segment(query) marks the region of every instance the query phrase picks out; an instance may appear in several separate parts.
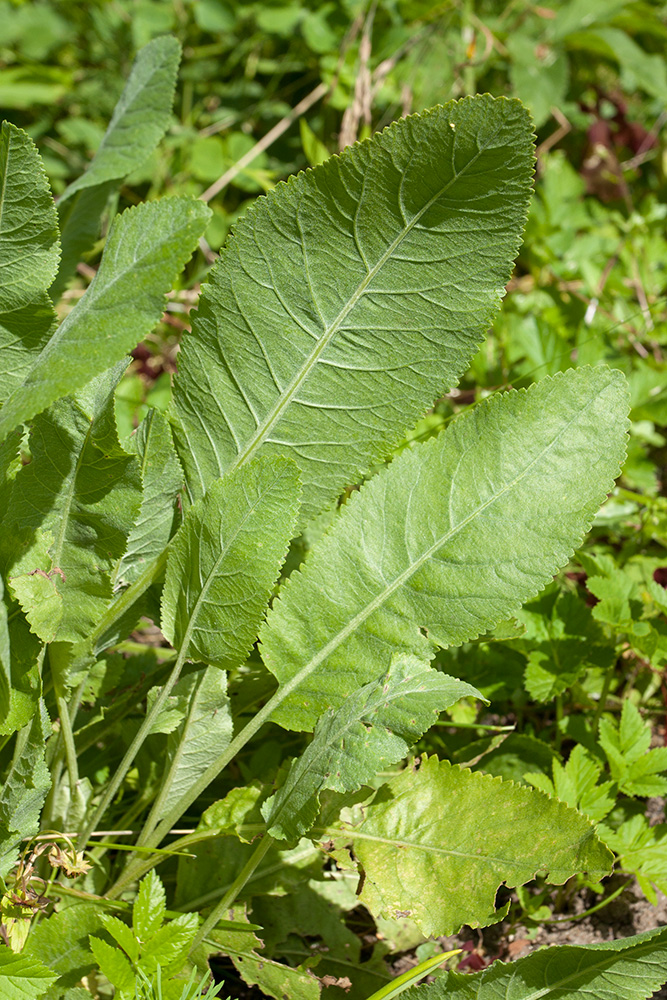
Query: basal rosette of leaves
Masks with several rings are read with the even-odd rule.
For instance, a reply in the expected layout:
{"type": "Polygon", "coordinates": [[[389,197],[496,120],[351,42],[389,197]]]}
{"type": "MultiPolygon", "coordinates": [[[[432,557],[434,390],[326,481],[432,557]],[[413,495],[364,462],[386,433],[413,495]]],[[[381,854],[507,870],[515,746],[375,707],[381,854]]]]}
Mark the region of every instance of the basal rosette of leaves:
{"type": "MultiPolygon", "coordinates": [[[[566,370],[528,387],[481,398],[439,433],[394,453],[405,431],[464,375],[497,309],[519,248],[532,184],[532,125],[518,100],[471,97],[410,116],[259,199],[237,226],[204,287],[196,319],[183,341],[171,408],[145,417],[130,444],[118,435],[114,402],[129,350],[150,333],[209,219],[202,202],[181,196],[138,204],[113,219],[95,278],[61,321],[49,298],[67,284],[58,253],[70,265],[99,224],[102,200],[160,139],[169,118],[179,46],[165,37],[141,52],[96,158],[55,211],[37,152],[26,133],[5,122],[0,133],[0,173],[8,210],[0,214],[0,337],[5,353],[0,426],[4,515],[0,554],[4,578],[0,641],[0,727],[5,737],[0,814],[4,920],[10,903],[26,915],[5,924],[0,972],[15,995],[77,1000],[99,988],[133,1000],[139,989],[188,1000],[204,988],[185,977],[222,950],[245,982],[272,996],[314,999],[349,983],[361,1000],[372,977],[391,978],[379,954],[370,974],[359,958],[333,974],[339,954],[286,963],[279,929],[271,923],[271,900],[288,887],[320,897],[321,936],[349,944],[341,927],[351,879],[376,922],[410,916],[414,941],[501,919],[496,892],[541,878],[559,887],[575,876],[600,882],[615,860],[578,797],[558,802],[547,785],[475,772],[434,754],[408,759],[439,721],[487,701],[483,685],[439,668],[439,658],[489,633],[518,638],[507,622],[542,591],[578,550],[623,466],[628,428],[628,391],[624,374],[603,364],[566,370]],[[147,612],[161,632],[152,649],[134,631],[147,612]],[[48,913],[36,919],[48,864],[54,872],[48,913]],[[69,869],[82,880],[73,894],[58,872],[69,869]],[[254,916],[264,911],[269,950],[254,916]]],[[[639,718],[626,708],[619,723],[597,719],[612,778],[629,795],[660,787],[639,718]],[[628,757],[629,734],[641,731],[641,753],[628,757]]],[[[621,982],[625,952],[620,946],[598,966],[596,952],[558,955],[565,979],[589,961],[593,984],[617,961],[621,982]]],[[[665,967],[660,934],[627,945],[660,976],[665,967]]]]}

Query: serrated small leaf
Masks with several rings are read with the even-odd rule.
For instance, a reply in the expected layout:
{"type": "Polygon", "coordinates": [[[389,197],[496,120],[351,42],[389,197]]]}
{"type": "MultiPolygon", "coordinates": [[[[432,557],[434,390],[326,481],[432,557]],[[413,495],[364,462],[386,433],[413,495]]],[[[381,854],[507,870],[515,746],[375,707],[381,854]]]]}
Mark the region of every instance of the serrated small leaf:
{"type": "Polygon", "coordinates": [[[89,935],[102,933],[101,914],[98,903],[76,902],[62,910],[57,910],[47,919],[40,921],[32,930],[22,953],[41,960],[60,977],[58,985],[64,989],[73,986],[94,966],[94,959],[89,946],[89,935]]]}
{"type": "Polygon", "coordinates": [[[403,994],[403,1000],[501,1000],[575,1000],[585,997],[595,1000],[647,1000],[667,981],[667,929],[657,928],[635,936],[595,944],[584,947],[571,945],[543,947],[524,958],[509,963],[495,962],[482,972],[463,974],[450,972],[430,985],[411,988],[403,994]]]}
{"type": "Polygon", "coordinates": [[[160,927],[150,939],[142,946],[141,961],[141,968],[148,973],[154,972],[159,964],[165,974],[180,970],[185,962],[197,930],[199,919],[196,913],[183,914],[160,927]]]}
{"type": "Polygon", "coordinates": [[[355,854],[366,875],[359,900],[373,912],[392,916],[406,910],[427,935],[451,934],[465,924],[475,927],[497,922],[502,913],[495,910],[495,896],[501,883],[513,887],[527,883],[538,875],[558,886],[576,873],[587,873],[593,881],[609,875],[614,857],[596,836],[592,824],[579,813],[537,791],[476,772],[464,770],[433,757],[422,759],[419,767],[410,767],[380,789],[374,801],[364,808],[364,819],[350,832],[355,854]]]}
{"type": "Polygon", "coordinates": [[[15,954],[8,948],[3,946],[0,950],[0,994],[3,1000],[37,1000],[59,977],[36,959],[20,954],[15,954]]]}
{"type": "Polygon", "coordinates": [[[108,914],[101,914],[100,918],[104,927],[117,944],[124,950],[132,962],[136,963],[139,956],[139,942],[131,927],[115,916],[108,914]]]}
{"type": "Polygon", "coordinates": [[[269,613],[261,635],[262,658],[287,692],[271,718],[288,729],[312,729],[324,710],[340,705],[359,685],[375,679],[393,653],[404,652],[427,660],[436,646],[459,645],[512,616],[526,600],[538,593],[568,560],[590,526],[596,510],[613,485],[624,453],[628,403],[623,374],[600,367],[575,369],[541,381],[526,391],[495,394],[454,421],[443,434],[404,452],[349,499],[330,530],[313,549],[300,570],[291,575],[269,613]]]}
{"type": "Polygon", "coordinates": [[[302,472],[304,519],[317,513],[366,472],[373,461],[387,454],[403,433],[465,371],[502,298],[525,223],[533,165],[530,118],[519,102],[485,95],[449,103],[402,120],[258,199],[238,224],[204,288],[191,335],[183,337],[173,400],[175,439],[192,498],[200,497],[213,480],[257,454],[289,454],[302,472]]]}
{"type": "Polygon", "coordinates": [[[92,935],[89,939],[90,948],[102,973],[116,989],[120,994],[127,993],[134,989],[135,975],[128,959],[120,948],[92,935]]]}
{"type": "Polygon", "coordinates": [[[157,932],[162,923],[164,917],[166,905],[166,895],[160,880],[155,871],[151,871],[142,879],[133,908],[132,924],[135,935],[142,944],[150,940],[157,932]]]}
{"type": "Polygon", "coordinates": [[[256,637],[260,622],[293,533],[300,493],[297,467],[289,458],[259,459],[230,473],[211,487],[205,497],[191,508],[170,547],[162,599],[162,630],[171,643],[189,658],[219,665],[243,662],[256,637]]]}
{"type": "Polygon", "coordinates": [[[128,209],[115,219],[108,237],[100,266],[86,293],[55,331],[0,409],[0,441],[15,427],[38,414],[54,401],[75,391],[122,358],[152,329],[162,315],[166,293],[190,256],[209,219],[210,210],[198,200],[183,198],[166,198],[159,201],[144,203],[128,209]]]}
{"type": "Polygon", "coordinates": [[[342,792],[354,791],[373,779],[377,772],[404,758],[414,743],[431,727],[440,713],[462,697],[482,697],[475,688],[457,679],[435,671],[415,657],[397,656],[385,676],[353,693],[339,709],[328,712],[316,726],[313,739],[300,758],[292,763],[286,781],[276,794],[264,804],[262,811],[267,821],[267,831],[273,838],[296,840],[309,830],[317,816],[320,792],[326,789],[342,792]]]}

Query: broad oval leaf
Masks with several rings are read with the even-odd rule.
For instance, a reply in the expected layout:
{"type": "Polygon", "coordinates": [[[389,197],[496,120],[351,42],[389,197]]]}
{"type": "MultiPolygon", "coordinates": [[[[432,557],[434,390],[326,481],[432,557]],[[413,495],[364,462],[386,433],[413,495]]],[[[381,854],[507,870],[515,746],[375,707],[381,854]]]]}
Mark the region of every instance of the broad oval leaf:
{"type": "Polygon", "coordinates": [[[113,223],[98,272],[84,295],[53,334],[40,353],[36,355],[0,411],[0,441],[19,424],[26,422],[60,397],[70,394],[121,359],[148,333],[161,317],[167,292],[191,254],[208,221],[210,211],[201,202],[187,198],[169,198],[156,202],[148,202],[126,210],[113,223]]]}
{"type": "Polygon", "coordinates": [[[356,856],[366,876],[360,898],[373,914],[383,913],[393,917],[406,910],[427,935],[451,934],[465,924],[475,927],[496,922],[503,913],[495,910],[495,896],[502,883],[511,888],[528,882],[539,875],[558,886],[577,873],[587,872],[594,882],[610,874],[614,856],[595,835],[593,824],[584,816],[543,793],[502,779],[463,769],[435,757],[423,758],[380,789],[373,803],[365,807],[363,821],[349,833],[356,856]]]}
{"type": "Polygon", "coordinates": [[[584,997],[594,1000],[648,1000],[667,980],[667,929],[660,927],[635,936],[599,943],[585,947],[568,945],[544,947],[523,958],[509,963],[496,962],[480,973],[459,974],[450,972],[430,985],[412,988],[404,994],[404,1000],[517,1000],[580,1000],[584,997]]]}
{"type": "Polygon", "coordinates": [[[184,338],[174,390],[173,413],[176,442],[193,499],[201,496],[211,481],[258,452],[290,454],[299,465],[304,485],[304,516],[316,513],[385,454],[434,399],[454,385],[465,370],[501,300],[520,241],[527,210],[533,164],[530,118],[518,101],[484,95],[450,103],[393,124],[387,130],[283,184],[249,208],[204,287],[192,334],[184,338]]]}
{"type": "Polygon", "coordinates": [[[243,661],[252,645],[293,532],[300,494],[298,470],[294,462],[286,458],[263,458],[230,473],[212,486],[204,498],[190,509],[170,548],[162,597],[162,630],[171,643],[189,658],[219,665],[243,661]]]}
{"type": "Polygon", "coordinates": [[[301,570],[291,576],[274,605],[261,636],[264,661],[286,690],[272,718],[288,729],[311,729],[328,706],[337,706],[360,685],[373,679],[394,652],[407,652],[424,659],[433,655],[433,646],[459,645],[512,616],[525,601],[544,587],[580,543],[600,503],[612,487],[624,453],[628,406],[626,383],[622,373],[601,367],[576,369],[541,381],[527,390],[495,395],[468,411],[438,437],[405,452],[352,497],[334,525],[314,549],[301,570]]]}

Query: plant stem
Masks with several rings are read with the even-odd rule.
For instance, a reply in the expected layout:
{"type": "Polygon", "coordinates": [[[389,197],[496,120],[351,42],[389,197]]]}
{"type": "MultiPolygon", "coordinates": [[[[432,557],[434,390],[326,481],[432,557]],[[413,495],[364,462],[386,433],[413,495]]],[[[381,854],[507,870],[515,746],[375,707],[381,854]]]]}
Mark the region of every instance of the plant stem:
{"type": "Polygon", "coordinates": [[[604,680],[603,686],[592,722],[592,730],[594,734],[597,733],[600,720],[605,709],[609,692],[613,678],[614,665],[607,670],[604,680]]]}
{"type": "Polygon", "coordinates": [[[193,941],[190,951],[191,955],[209,932],[213,930],[221,918],[230,908],[250,877],[275,841],[269,834],[265,834],[259,842],[255,850],[234,881],[199,929],[193,941]]]}
{"type": "MultiPolygon", "coordinates": [[[[72,731],[68,702],[61,693],[57,693],[56,700],[60,721],[61,731],[65,752],[65,756],[68,774],[70,791],[70,804],[73,801],[79,781],[77,754],[72,731]]],[[[67,825],[67,812],[63,818],[65,829],[67,825]]]]}
{"type": "Polygon", "coordinates": [[[161,691],[137,732],[110,782],[102,796],[94,815],[79,838],[78,849],[81,850],[100,821],[113,798],[119,789],[136,756],[177,681],[186,658],[187,643],[184,643],[169,677],[163,686],[161,691]]]}
{"type": "Polygon", "coordinates": [[[597,912],[605,907],[620,895],[627,887],[627,883],[624,883],[611,894],[592,907],[576,915],[557,918],[548,919],[540,921],[540,924],[554,924],[577,921],[597,912]]]}

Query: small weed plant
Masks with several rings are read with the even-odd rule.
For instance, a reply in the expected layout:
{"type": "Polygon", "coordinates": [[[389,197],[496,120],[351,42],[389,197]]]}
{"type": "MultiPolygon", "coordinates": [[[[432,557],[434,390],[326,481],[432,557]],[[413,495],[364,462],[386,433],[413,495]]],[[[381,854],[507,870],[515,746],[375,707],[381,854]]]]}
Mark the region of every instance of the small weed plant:
{"type": "MultiPolygon", "coordinates": [[[[623,467],[630,399],[624,374],[603,364],[571,368],[520,389],[491,393],[453,418],[423,417],[466,373],[501,302],[526,225],[534,165],[530,116],[518,100],[478,95],[413,115],[278,186],[244,213],[202,288],[167,407],[151,407],[132,434],[118,434],[116,391],[136,345],[150,335],[209,221],[209,209],[195,198],[165,196],[108,218],[122,180],[156,148],[168,122],[179,51],[174,39],[158,38],[141,51],[94,161],[54,204],[37,151],[26,133],[6,122],[0,134],[0,438],[3,598],[0,626],[0,725],[4,782],[0,803],[0,872],[3,882],[1,996],[189,1000],[204,993],[209,957],[222,995],[241,982],[279,1000],[396,995],[383,954],[415,948],[424,975],[438,964],[436,938],[503,919],[514,888],[529,915],[554,886],[600,887],[616,864],[637,875],[648,896],[667,884],[663,827],[649,827],[637,802],[666,791],[667,749],[650,749],[650,732],[635,703],[607,713],[608,682],[622,644],[639,646],[647,657],[663,656],[665,596],[640,562],[627,567],[596,548],[582,556],[596,607],[552,580],[580,547],[623,467]],[[560,707],[552,746],[527,732],[487,736],[473,724],[504,684],[518,712],[529,698],[560,707]],[[107,232],[101,262],[83,297],[58,303],[79,261],[100,237],[107,232]],[[382,930],[371,958],[363,958],[350,921],[361,910],[382,930]],[[569,730],[562,699],[576,685],[593,710],[569,730]],[[165,640],[148,645],[135,630],[150,618],[165,640]]],[[[410,985],[410,1000],[600,996],[647,997],[667,979],[667,933],[660,929],[592,948],[560,947],[468,976],[445,970],[429,985],[410,985]]]]}

